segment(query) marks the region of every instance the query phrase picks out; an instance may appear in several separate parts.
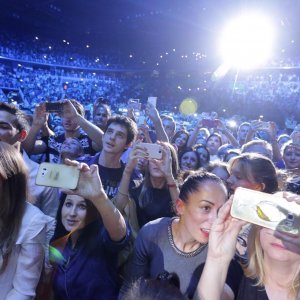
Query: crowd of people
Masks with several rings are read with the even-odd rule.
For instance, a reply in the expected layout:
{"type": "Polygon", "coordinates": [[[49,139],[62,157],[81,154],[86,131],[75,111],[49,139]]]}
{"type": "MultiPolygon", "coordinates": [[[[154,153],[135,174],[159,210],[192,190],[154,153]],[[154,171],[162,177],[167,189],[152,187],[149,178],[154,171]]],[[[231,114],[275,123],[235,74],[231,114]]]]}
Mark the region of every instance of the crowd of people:
{"type": "Polygon", "coordinates": [[[111,109],[107,99],[99,98],[92,103],[91,117],[86,119],[84,106],[77,100],[65,99],[58,102],[53,112],[45,102],[40,102],[31,114],[10,103],[0,101],[0,181],[1,197],[0,232],[1,266],[0,271],[1,299],[127,299],[300,299],[300,260],[299,227],[297,211],[288,211],[286,217],[291,218],[297,234],[288,234],[280,229],[272,230],[230,217],[230,210],[236,190],[241,187],[274,195],[274,205],[278,196],[300,206],[300,125],[296,124],[293,129],[282,132],[275,123],[258,120],[240,121],[236,133],[213,111],[209,116],[200,115],[189,129],[169,115],[161,112],[150,101],[138,111],[128,103],[126,113],[117,113],[111,109]],[[72,166],[80,171],[77,187],[71,190],[37,185],[35,180],[41,161],[72,166]]]}
{"type": "MultiPolygon", "coordinates": [[[[167,76],[162,82],[159,72],[143,73],[121,73],[104,70],[97,62],[91,63],[83,57],[62,53],[61,48],[41,47],[38,37],[30,47],[35,54],[28,52],[28,42],[18,43],[11,41],[1,45],[0,88],[0,271],[1,299],[46,299],[126,299],[202,299],[245,299],[300,300],[300,136],[299,76],[295,70],[260,71],[242,74],[233,87],[229,77],[221,84],[210,81],[211,74],[201,76],[201,89],[196,76],[167,76]],[[285,224],[296,232],[292,234],[278,226],[275,230],[233,218],[230,212],[235,195],[240,187],[272,195],[274,206],[279,196],[294,205],[294,211],[284,210],[285,224]],[[42,162],[73,167],[80,173],[75,190],[36,184],[36,178],[42,162]],[[178,108],[180,101],[190,93],[196,97],[208,93],[207,103],[196,110],[184,114],[178,108]],[[158,96],[157,106],[145,99],[149,96],[158,96]],[[184,78],[184,82],[179,85],[177,78],[184,78]]],[[[268,213],[256,206],[255,212],[266,222],[270,221],[268,213]]],[[[62,178],[59,186],[64,186],[70,178],[62,178]]]]}

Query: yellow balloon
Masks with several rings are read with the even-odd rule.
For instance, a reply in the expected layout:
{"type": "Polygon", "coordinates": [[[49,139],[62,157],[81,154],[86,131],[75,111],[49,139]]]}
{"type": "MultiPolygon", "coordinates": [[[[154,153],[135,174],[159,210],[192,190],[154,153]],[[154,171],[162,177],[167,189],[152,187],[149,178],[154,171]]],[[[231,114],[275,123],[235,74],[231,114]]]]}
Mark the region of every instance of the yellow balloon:
{"type": "Polygon", "coordinates": [[[198,106],[197,103],[194,99],[190,98],[185,98],[181,103],[179,109],[182,114],[186,115],[190,115],[194,114],[197,110],[198,106]]]}

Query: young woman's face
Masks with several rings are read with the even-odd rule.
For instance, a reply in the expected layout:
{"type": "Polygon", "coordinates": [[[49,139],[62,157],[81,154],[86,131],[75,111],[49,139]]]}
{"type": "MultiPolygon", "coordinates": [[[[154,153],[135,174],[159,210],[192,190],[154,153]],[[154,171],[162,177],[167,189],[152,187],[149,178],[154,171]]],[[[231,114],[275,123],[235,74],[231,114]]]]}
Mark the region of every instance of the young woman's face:
{"type": "Polygon", "coordinates": [[[86,201],[82,197],[75,195],[67,195],[67,196],[63,205],[61,213],[61,220],[63,225],[67,231],[72,231],[76,230],[81,229],[86,225],[85,221],[87,214],[87,206],[86,201]]]}
{"type": "Polygon", "coordinates": [[[162,162],[162,161],[157,160],[154,162],[153,160],[149,160],[148,166],[150,175],[152,177],[159,178],[163,178],[164,176],[163,172],[161,171],[160,167],[159,167],[162,162]]]}
{"type": "Polygon", "coordinates": [[[200,148],[196,148],[198,149],[196,150],[199,155],[200,160],[201,164],[202,165],[203,165],[207,164],[209,159],[208,160],[209,154],[205,148],[199,147],[200,148]]]}
{"type": "Polygon", "coordinates": [[[208,242],[209,234],[212,225],[214,221],[217,217],[218,210],[225,202],[227,198],[226,191],[224,187],[212,181],[206,181],[201,184],[196,192],[192,193],[188,197],[187,202],[185,202],[178,200],[180,202],[179,207],[177,206],[178,213],[180,214],[180,222],[185,228],[187,237],[192,241],[196,241],[204,244],[208,242]]]}
{"type": "Polygon", "coordinates": [[[292,146],[287,146],[283,154],[283,159],[285,163],[286,169],[289,169],[300,168],[300,146],[296,147],[292,146]]]}
{"type": "Polygon", "coordinates": [[[221,144],[220,140],[218,136],[211,136],[207,141],[206,146],[208,149],[211,155],[215,155],[216,154],[218,149],[221,145],[221,144]]]}
{"type": "Polygon", "coordinates": [[[227,180],[228,187],[230,190],[230,191],[234,192],[237,187],[242,187],[250,189],[257,190],[257,188],[258,184],[246,178],[246,175],[241,172],[241,170],[240,165],[238,161],[235,161],[232,166],[229,173],[231,174],[227,180]]]}
{"type": "Polygon", "coordinates": [[[187,134],[183,133],[182,133],[176,138],[175,143],[175,144],[179,149],[185,146],[187,142],[188,138],[187,134]]]}
{"type": "Polygon", "coordinates": [[[187,152],[182,155],[180,163],[181,169],[182,171],[195,170],[197,169],[198,161],[197,155],[195,152],[191,151],[189,152],[187,152]]]}
{"type": "Polygon", "coordinates": [[[270,229],[264,228],[262,228],[259,233],[260,241],[261,246],[264,252],[264,255],[272,259],[278,261],[295,263],[297,260],[300,265],[300,255],[296,253],[289,251],[286,247],[282,241],[274,236],[274,231],[270,229]]]}

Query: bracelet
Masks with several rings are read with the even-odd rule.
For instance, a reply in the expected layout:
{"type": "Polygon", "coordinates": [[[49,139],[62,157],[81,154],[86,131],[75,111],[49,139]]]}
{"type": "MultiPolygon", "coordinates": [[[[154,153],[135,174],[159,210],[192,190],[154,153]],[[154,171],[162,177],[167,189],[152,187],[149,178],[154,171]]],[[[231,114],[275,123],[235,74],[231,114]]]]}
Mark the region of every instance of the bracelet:
{"type": "Polygon", "coordinates": [[[119,188],[118,189],[117,188],[118,192],[120,195],[128,197],[128,194],[121,192],[119,188]]]}
{"type": "Polygon", "coordinates": [[[167,183],[168,188],[176,187],[177,189],[177,184],[175,183],[169,184],[167,183]]]}

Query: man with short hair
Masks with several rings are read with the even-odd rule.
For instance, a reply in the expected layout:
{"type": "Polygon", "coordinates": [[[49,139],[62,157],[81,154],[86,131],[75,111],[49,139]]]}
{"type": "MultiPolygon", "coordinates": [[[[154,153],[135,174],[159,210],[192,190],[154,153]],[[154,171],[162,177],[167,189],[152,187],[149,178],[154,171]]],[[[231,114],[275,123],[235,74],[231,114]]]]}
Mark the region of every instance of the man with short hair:
{"type": "Polygon", "coordinates": [[[237,140],[240,146],[241,146],[246,143],[247,134],[251,128],[251,124],[248,122],[245,122],[241,123],[238,129],[237,134],[237,140]]]}
{"type": "Polygon", "coordinates": [[[39,165],[30,159],[24,150],[21,149],[21,142],[26,139],[29,127],[25,114],[15,106],[11,104],[0,102],[0,141],[5,142],[13,146],[23,154],[23,158],[28,168],[28,182],[29,192],[27,200],[39,208],[47,215],[52,217],[56,217],[56,214],[59,203],[59,198],[58,189],[49,187],[39,186],[35,184],[35,179],[38,171],[39,165]]]}
{"type": "Polygon", "coordinates": [[[101,149],[103,131],[99,128],[84,118],[84,108],[77,100],[72,99],[70,100],[65,100],[61,102],[62,108],[62,123],[65,131],[64,134],[44,137],[42,140],[37,140],[37,136],[41,128],[47,123],[48,115],[46,109],[45,103],[36,108],[32,126],[29,132],[28,137],[23,143],[24,149],[30,154],[34,154],[47,153],[47,161],[54,163],[59,162],[60,150],[62,145],[66,138],[77,138],[80,142],[84,150],[84,154],[93,155],[101,149]]]}
{"type": "Polygon", "coordinates": [[[131,144],[134,140],[137,134],[137,127],[134,121],[127,117],[118,115],[110,118],[108,121],[102,140],[103,145],[102,150],[91,159],[87,164],[98,164],[99,168],[99,172],[104,189],[108,197],[111,199],[117,194],[117,189],[121,180],[125,165],[121,160],[121,155],[131,144]]]}

